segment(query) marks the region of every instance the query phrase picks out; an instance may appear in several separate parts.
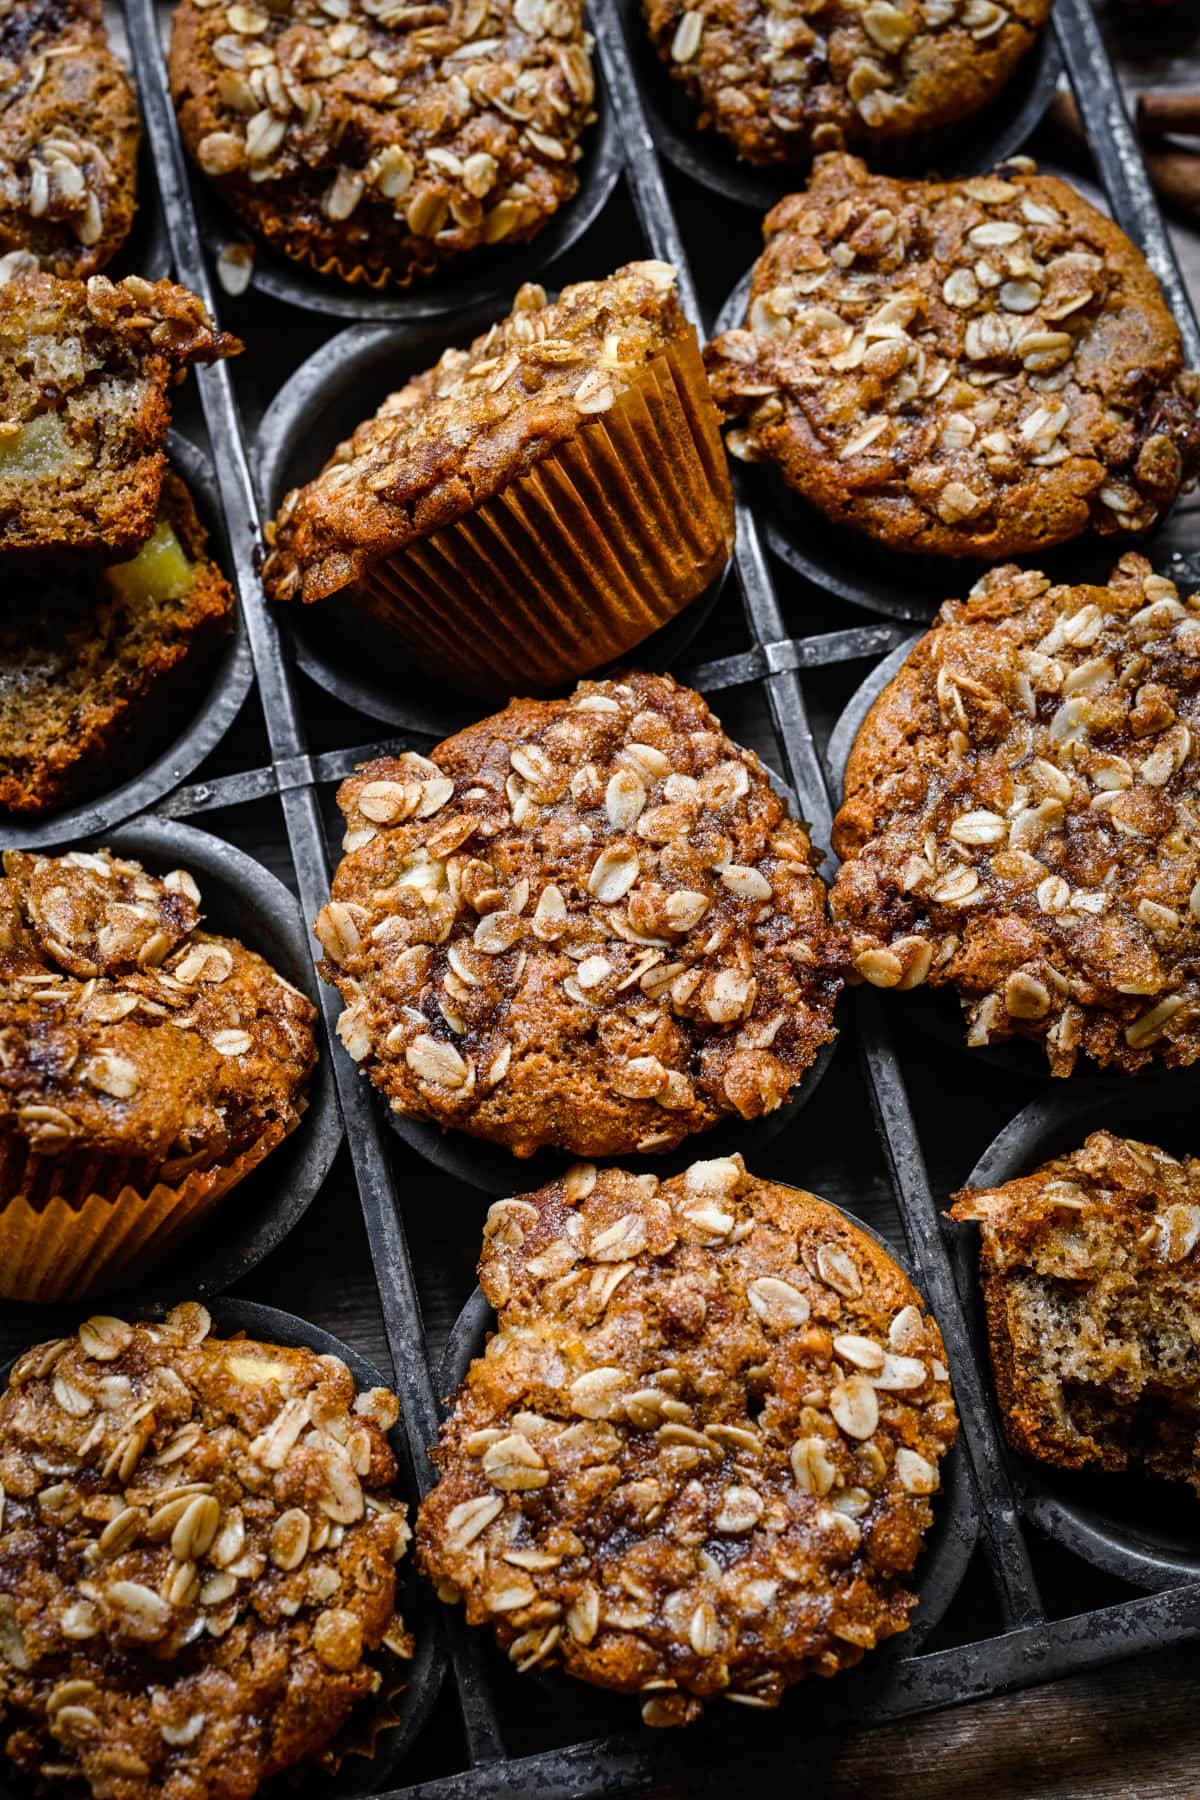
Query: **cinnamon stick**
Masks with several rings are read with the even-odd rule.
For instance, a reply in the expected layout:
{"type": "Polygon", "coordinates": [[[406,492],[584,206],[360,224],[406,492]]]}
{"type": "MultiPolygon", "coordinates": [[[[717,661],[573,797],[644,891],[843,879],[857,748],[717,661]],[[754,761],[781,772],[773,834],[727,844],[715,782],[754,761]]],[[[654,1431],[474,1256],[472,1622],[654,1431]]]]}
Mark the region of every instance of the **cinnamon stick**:
{"type": "MultiPolygon", "coordinates": [[[[1144,149],[1143,154],[1148,173],[1159,196],[1192,222],[1200,222],[1200,155],[1184,149],[1144,149]]],[[[1065,87],[1057,92],[1051,104],[1050,114],[1051,120],[1079,143],[1086,144],[1087,136],[1072,94],[1065,87]]]]}
{"type": "Polygon", "coordinates": [[[1139,136],[1147,141],[1171,135],[1193,136],[1200,135],[1200,92],[1180,89],[1147,90],[1138,97],[1136,119],[1139,136]]]}

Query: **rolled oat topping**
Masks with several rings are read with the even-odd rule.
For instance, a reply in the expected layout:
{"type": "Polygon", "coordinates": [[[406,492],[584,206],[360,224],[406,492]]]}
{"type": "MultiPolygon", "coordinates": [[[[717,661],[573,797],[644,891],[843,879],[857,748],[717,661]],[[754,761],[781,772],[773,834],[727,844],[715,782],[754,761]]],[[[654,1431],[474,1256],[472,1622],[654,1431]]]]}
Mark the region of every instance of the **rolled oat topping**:
{"type": "Polygon", "coordinates": [[[466,514],[613,405],[616,397],[635,385],[647,365],[683,339],[694,343],[694,332],[678,305],[673,268],[647,260],[626,266],[604,280],[575,283],[550,303],[542,287],[528,283],[518,291],[511,314],[475,340],[467,351],[448,349],[433,368],[414,377],[336,449],[320,476],[286,496],[267,535],[272,548],[264,564],[263,579],[272,598],[313,601],[352,583],[374,561],[466,514]]]}
{"type": "Polygon", "coordinates": [[[87,275],[102,267],[124,241],[133,219],[139,123],[129,79],[109,47],[98,0],[0,0],[0,255],[25,251],[59,275],[87,275]]]}
{"type": "Polygon", "coordinates": [[[968,117],[992,99],[1010,78],[1049,15],[1053,0],[799,0],[796,5],[766,0],[642,0],[652,40],[671,73],[700,108],[699,125],[715,127],[731,139],[741,157],[762,164],[799,159],[848,146],[902,138],[968,117]]]}
{"type": "Polygon", "coordinates": [[[774,1706],[789,1683],[852,1666],[875,1644],[905,1628],[914,1600],[901,1581],[915,1562],[957,1423],[938,1329],[905,1275],[875,1241],[814,1195],[752,1178],[736,1156],[698,1163],[670,1181],[578,1164],[559,1183],[490,1208],[479,1274],[498,1316],[498,1330],[469,1371],[433,1456],[442,1477],[418,1515],[417,1556],[446,1599],[463,1598],[471,1623],[489,1622],[519,1670],[561,1662],[572,1676],[642,1697],[648,1725],[682,1724],[718,1695],[751,1706],[774,1706]]]}
{"type": "Polygon", "coordinates": [[[406,282],[476,247],[529,240],[576,190],[581,134],[592,116],[593,80],[581,0],[445,0],[423,5],[401,0],[297,0],[283,8],[209,0],[182,0],[174,12],[169,72],[182,131],[194,158],[248,222],[285,253],[348,279],[406,282]]]}
{"type": "Polygon", "coordinates": [[[968,1042],[974,1046],[1020,1034],[1043,1042],[1054,1074],[1069,1075],[1081,1050],[1105,1065],[1133,1071],[1160,1057],[1169,1064],[1190,1064],[1200,1055],[1200,849],[1196,800],[1196,756],[1200,735],[1200,595],[1186,601],[1138,555],[1119,562],[1107,587],[1053,586],[1045,576],[1011,567],[990,571],[965,602],[949,602],[872,709],[853,748],[833,843],[844,860],[831,899],[832,916],[849,932],[857,975],[881,987],[956,986],[968,1013],[968,1042]]]}
{"type": "Polygon", "coordinates": [[[234,940],[200,930],[200,892],[186,869],[155,878],[137,864],[102,851],[49,856],[7,851],[0,891],[0,1138],[50,1156],[77,1149],[141,1159],[167,1177],[234,1155],[269,1130],[290,1130],[303,1106],[303,1089],[316,1061],[313,1005],[257,955],[234,940]]]}
{"type": "Polygon", "coordinates": [[[1008,1436],[1015,1449],[1062,1468],[1147,1469],[1169,1479],[1186,1480],[1200,1493],[1200,1409],[1195,1368],[1200,1322],[1200,1161],[1176,1158],[1156,1146],[1097,1131],[1079,1148],[995,1189],[966,1189],[954,1197],[953,1219],[980,1223],[980,1261],[998,1394],[1008,1436]]]}
{"type": "Polygon", "coordinates": [[[1200,379],[1184,369],[1181,338],[1153,274],[1133,244],[1068,185],[1019,158],[996,174],[947,184],[872,177],[856,158],[821,158],[807,192],[785,199],[766,219],[766,249],[756,265],[746,323],[716,339],[707,352],[715,398],[736,426],[726,443],[742,459],[775,461],[787,481],[822,511],[897,550],[996,559],[1058,544],[1084,531],[1140,533],[1156,523],[1200,467],[1200,379]]]}
{"type": "Polygon", "coordinates": [[[527,1155],[547,1144],[590,1155],[666,1149],[731,1113],[753,1119],[779,1106],[830,1037],[841,962],[808,836],[784,811],[757,757],[729,741],[700,697],[665,677],[633,673],[621,681],[583,682],[566,701],[522,701],[445,742],[430,760],[412,753],[367,765],[342,786],[339,799],[348,827],[331,901],[314,924],[326,956],[321,969],[347,1002],[338,1027],[343,1044],[400,1113],[452,1125],[527,1155]]]}
{"type": "Polygon", "coordinates": [[[336,1357],[246,1340],[215,1340],[204,1307],[189,1302],[155,1326],[97,1315],[74,1336],[37,1346],[19,1360],[0,1403],[0,1726],[9,1763],[23,1773],[57,1783],[84,1780],[98,1800],[245,1800],[265,1779],[321,1753],[357,1703],[380,1691],[380,1649],[407,1657],[412,1642],[395,1612],[395,1564],[409,1541],[404,1507],[391,1494],[397,1468],[385,1436],[399,1412],[394,1396],[380,1388],[357,1395],[349,1369],[336,1357]]]}

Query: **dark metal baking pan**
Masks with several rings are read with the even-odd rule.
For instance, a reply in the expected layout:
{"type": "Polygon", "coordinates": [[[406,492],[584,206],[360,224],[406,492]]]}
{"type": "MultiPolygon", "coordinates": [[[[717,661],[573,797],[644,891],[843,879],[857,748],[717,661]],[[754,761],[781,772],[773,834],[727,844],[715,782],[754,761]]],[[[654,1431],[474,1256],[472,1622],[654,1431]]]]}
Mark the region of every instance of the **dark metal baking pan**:
{"type": "MultiPolygon", "coordinates": [[[[1157,1589],[1200,1578],[1200,1533],[1197,1529],[1197,1497],[1190,1487],[1148,1475],[1061,1471],[1015,1454],[1011,1456],[1025,1514],[1038,1528],[1073,1552],[1138,1588],[1157,1589]]],[[[1182,1156],[1200,1154],[1200,1072],[1182,1071],[1108,1084],[1103,1091],[1058,1090],[1026,1107],[993,1141],[962,1185],[989,1189],[1029,1173],[1057,1155],[1080,1148],[1091,1131],[1102,1129],[1150,1143],[1182,1156]]],[[[969,1226],[951,1226],[959,1285],[971,1311],[976,1353],[982,1364],[988,1362],[987,1335],[976,1272],[978,1233],[969,1226]]]]}
{"type": "Polygon", "coordinates": [[[484,248],[464,256],[457,265],[404,288],[390,287],[378,290],[322,276],[268,247],[229,209],[199,171],[192,167],[192,191],[206,248],[214,259],[228,243],[252,244],[254,251],[251,281],[254,291],[332,320],[416,322],[438,320],[455,328],[507,311],[511,296],[522,283],[539,279],[583,238],[605,207],[621,173],[620,128],[600,69],[596,69],[595,121],[583,135],[579,190],[528,244],[484,248]]]}
{"type": "MultiPolygon", "coordinates": [[[[283,1240],[305,1214],[323,1183],[341,1140],[342,1131],[329,1052],[323,1047],[308,1090],[308,1107],[296,1128],[168,1258],[161,1270],[136,1283],[130,1297],[119,1286],[116,1291],[126,1303],[149,1307],[217,1293],[243,1278],[283,1240]]],[[[180,866],[196,877],[206,928],[233,936],[262,955],[289,981],[315,1001],[317,982],[309,949],[310,936],[296,900],[278,879],[246,853],[208,833],[176,821],[146,818],[104,832],[96,845],[141,862],[156,875],[180,866]]],[[[23,1306],[31,1335],[45,1329],[47,1307],[23,1306]]],[[[90,1304],[112,1290],[104,1289],[81,1304],[90,1304]]]]}
{"type": "MultiPolygon", "coordinates": [[[[288,490],[316,476],[335,448],[399,386],[438,357],[447,344],[447,323],[439,319],[380,326],[355,326],[340,332],[300,365],[276,395],[259,425],[255,460],[259,498],[265,516],[272,517],[288,490]]],[[[364,714],[400,730],[441,739],[484,715],[501,702],[459,692],[420,673],[398,634],[343,597],[335,595],[309,606],[294,599],[279,608],[279,616],[291,633],[299,667],[325,691],[364,714]]],[[[677,616],[619,661],[658,670],[677,660],[716,607],[726,584],[727,570],[677,616]]],[[[466,336],[460,320],[453,326],[453,338],[466,336]]]]}
{"type": "MultiPolygon", "coordinates": [[[[702,130],[697,123],[697,110],[683,88],[674,81],[652,46],[639,0],[620,0],[625,32],[654,143],[675,168],[724,198],[765,214],[780,199],[804,186],[808,166],[804,162],[761,168],[739,158],[731,141],[711,127],[702,130]]],[[[871,166],[889,174],[922,174],[933,167],[951,177],[982,172],[1022,149],[1044,115],[1062,73],[1062,58],[1052,30],[1047,24],[1003,91],[979,113],[955,126],[924,134],[911,142],[896,140],[854,148],[871,166]]]]}
{"type": "MultiPolygon", "coordinates": [[[[0,810],[0,848],[64,846],[147,809],[188,776],[223,739],[251,689],[252,669],[241,612],[236,605],[232,630],[207,673],[190,686],[190,716],[172,742],[170,720],[151,737],[152,746],[164,745],[143,769],[95,798],[35,815],[20,815],[0,810]]],[[[228,574],[230,566],[229,550],[211,462],[201,450],[174,430],[167,441],[171,463],[187,483],[208,536],[211,553],[228,574]]]]}
{"type": "MultiPolygon", "coordinates": [[[[397,1771],[433,1709],[446,1669],[440,1626],[429,1590],[417,1579],[411,1546],[397,1569],[397,1608],[415,1639],[415,1654],[406,1672],[398,1662],[394,1671],[404,1679],[392,1703],[392,1722],[377,1732],[370,1758],[350,1748],[334,1775],[321,1777],[321,1791],[332,1800],[348,1800],[380,1789],[397,1771]]],[[[285,1311],[238,1299],[219,1299],[208,1302],[214,1335],[227,1339],[243,1335],[263,1344],[308,1348],[320,1355],[333,1355],[347,1365],[359,1391],[392,1386],[370,1362],[335,1336],[285,1311]]],[[[409,1524],[414,1523],[416,1495],[409,1448],[398,1425],[388,1436],[409,1502],[409,1524]]],[[[168,1308],[166,1302],[125,1309],[130,1320],[161,1317],[168,1308]]],[[[88,1315],[85,1302],[72,1309],[63,1309],[62,1331],[73,1331],[88,1315]]],[[[0,1778],[2,1800],[28,1800],[31,1788],[0,1778]]],[[[45,1338],[46,1315],[42,1315],[40,1334],[34,1321],[30,1344],[45,1338]]],[[[0,1391],[6,1386],[14,1363],[0,1369],[0,1391]]],[[[347,1730],[347,1747],[353,1744],[353,1724],[347,1730]]]]}

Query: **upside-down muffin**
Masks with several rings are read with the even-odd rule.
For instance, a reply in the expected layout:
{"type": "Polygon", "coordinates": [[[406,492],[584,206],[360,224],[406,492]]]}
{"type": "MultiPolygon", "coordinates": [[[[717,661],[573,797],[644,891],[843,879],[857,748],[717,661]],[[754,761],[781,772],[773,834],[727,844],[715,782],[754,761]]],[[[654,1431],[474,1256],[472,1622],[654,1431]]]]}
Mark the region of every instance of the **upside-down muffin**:
{"type": "Polygon", "coordinates": [[[1083,1147],[992,1190],[966,1189],[956,1195],[951,1217],[980,1224],[980,1264],[997,1396],[1010,1443],[1019,1451],[1063,1469],[1143,1470],[1189,1483],[1200,1495],[1200,1397],[1196,1368],[1200,1326],[1200,1162],[1101,1131],[1091,1133],[1083,1147]]]}
{"type": "Polygon", "coordinates": [[[582,0],[456,0],[423,8],[371,0],[297,0],[285,7],[182,0],[173,11],[169,77],[184,139],[196,162],[238,214],[274,248],[326,275],[373,286],[404,285],[484,246],[528,241],[577,193],[582,131],[591,119],[594,87],[582,0]]]}
{"type": "Polygon", "coordinates": [[[662,60],[698,108],[698,125],[719,130],[747,162],[768,165],[804,160],[812,153],[868,146],[873,153],[973,115],[1000,93],[1034,43],[1051,10],[1052,0],[814,0],[794,8],[752,0],[642,0],[651,38],[662,60]]]}
{"type": "Polygon", "coordinates": [[[153,1325],[97,1315],[72,1336],[36,1346],[19,1359],[0,1398],[0,1476],[6,1500],[0,1526],[0,1735],[7,1765],[51,1791],[89,1791],[98,1800],[245,1800],[273,1775],[313,1768],[357,1708],[387,1713],[387,1688],[413,1647],[395,1608],[395,1565],[410,1539],[403,1505],[392,1493],[398,1470],[385,1434],[398,1418],[395,1396],[379,1388],[357,1393],[343,1361],[308,1348],[212,1337],[205,1308],[187,1302],[153,1325]]]}
{"type": "Polygon", "coordinates": [[[184,481],[169,468],[163,482],[156,528],[132,560],[99,568],[75,555],[29,572],[9,571],[0,596],[0,808],[37,814],[108,787],[170,740],[178,706],[186,705],[228,634],[236,610],[232,590],[206,546],[206,535],[184,481]]]}
{"type": "Polygon", "coordinates": [[[44,855],[13,851],[4,853],[0,903],[0,1295],[27,1300],[73,1298],[148,1269],[298,1125],[316,1055],[313,1005],[261,957],[233,939],[201,930],[200,893],[190,873],[178,868],[160,877],[106,851],[44,855]]]}
{"type": "Polygon", "coordinates": [[[720,433],[695,335],[678,302],[674,269],[648,260],[626,266],[608,279],[572,284],[552,303],[536,285],[520,289],[511,314],[464,350],[447,350],[434,368],[414,377],[339,447],[316,479],[286,495],[269,530],[263,581],[274,600],[317,601],[354,583],[361,599],[430,673],[479,693],[503,695],[561,685],[630,651],[705,590],[724,568],[733,544],[733,501],[720,433]]]}
{"type": "Polygon", "coordinates": [[[169,391],[192,363],[210,363],[240,350],[238,339],[217,330],[198,297],[174,283],[129,276],[116,284],[97,274],[86,281],[62,280],[43,272],[17,269],[0,286],[0,551],[90,551],[110,559],[134,554],[154,530],[167,460],[164,446],[170,421],[169,391]]]}
{"type": "Polygon", "coordinates": [[[1022,1036],[1043,1043],[1054,1075],[1069,1075],[1082,1051],[1103,1065],[1132,1072],[1159,1058],[1175,1066],[1200,1056],[1200,846],[1194,832],[1200,684],[1200,595],[1186,601],[1138,555],[1119,562],[1107,586],[1053,586],[1046,576],[1008,566],[988,573],[965,602],[949,601],[872,708],[852,748],[833,836],[842,863],[831,898],[832,917],[848,932],[856,974],[879,987],[953,986],[967,1009],[969,1045],[1022,1036]]]}
{"type": "Polygon", "coordinates": [[[399,1113],[463,1130],[527,1156],[546,1145],[586,1155],[664,1150],[726,1117],[756,1118],[780,1106],[830,1038],[842,961],[807,832],[788,816],[756,755],[733,744],[700,697],[665,677],[631,674],[621,680],[582,684],[568,700],[520,702],[445,741],[428,759],[412,753],[368,764],[344,783],[338,797],[348,829],[330,903],[316,919],[326,979],[336,982],[346,1004],[337,1029],[347,1050],[399,1113]]]}
{"type": "Polygon", "coordinates": [[[1182,339],[1152,270],[1129,239],[1067,184],[1019,158],[992,175],[944,183],[874,177],[857,158],[822,157],[808,189],[781,202],[765,220],[766,248],[755,267],[746,322],[710,344],[707,355],[716,401],[735,425],[726,442],[743,459],[775,463],[789,486],[834,521],[848,524],[890,550],[995,559],[1059,545],[1085,531],[1143,533],[1159,520],[1200,467],[1200,379],[1184,367],[1182,339]]]}
{"type": "Polygon", "coordinates": [[[134,217],[140,123],[129,79],[109,46],[99,0],[9,0],[0,12],[0,89],[5,94],[0,116],[0,256],[24,251],[56,275],[86,277],[104,266],[124,243],[134,217]]]}
{"type": "Polygon", "coordinates": [[[715,1697],[768,1708],[792,1682],[854,1666],[876,1644],[906,1628],[915,1599],[906,1581],[918,1556],[957,1424],[939,1330],[907,1277],[878,1242],[813,1194],[752,1178],[737,1158],[717,1158],[668,1181],[582,1164],[540,1192],[499,1202],[490,1210],[479,1274],[499,1327],[470,1368],[432,1454],[441,1478],[419,1511],[418,1562],[447,1599],[463,1598],[470,1623],[488,1623],[519,1670],[560,1663],[571,1676],[640,1697],[648,1725],[685,1724],[715,1697]]]}

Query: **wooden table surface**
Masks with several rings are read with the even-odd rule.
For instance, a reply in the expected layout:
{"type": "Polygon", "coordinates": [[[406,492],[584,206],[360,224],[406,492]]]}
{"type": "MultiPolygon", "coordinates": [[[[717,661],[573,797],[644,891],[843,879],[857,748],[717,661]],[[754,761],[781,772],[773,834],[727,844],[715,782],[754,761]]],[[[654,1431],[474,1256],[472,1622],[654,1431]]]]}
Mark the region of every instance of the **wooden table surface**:
{"type": "MultiPolygon", "coordinates": [[[[952,1800],[986,1794],[989,1800],[1163,1800],[1200,1795],[1200,1647],[1177,1650],[844,1741],[799,1745],[786,1790],[827,1800],[952,1800]]],[[[343,1150],[317,1203],[286,1243],[237,1291],[312,1319],[388,1369],[388,1357],[349,1160],[343,1150]]],[[[841,1050],[814,1104],[756,1162],[756,1168],[826,1193],[895,1238],[898,1220],[852,1050],[841,1050]]],[[[959,1184],[1001,1125],[1035,1094],[1028,1082],[974,1069],[957,1053],[927,1041],[901,1047],[934,1189],[942,1198],[959,1184]]],[[[483,1207],[398,1145],[396,1160],[405,1223],[421,1283],[427,1332],[435,1351],[472,1287],[483,1207]]],[[[1200,85],[1200,0],[1180,0],[1172,12],[1097,0],[1128,85],[1200,85]]],[[[756,251],[755,222],[679,180],[672,186],[706,306],[713,312],[756,251]]],[[[254,351],[237,369],[244,407],[252,419],[292,367],[328,334],[300,316],[277,308],[268,332],[248,301],[228,305],[224,322],[245,335],[254,351]]],[[[1038,1546],[1036,1568],[1051,1609],[1063,1614],[1110,1602],[1130,1592],[1055,1550],[1038,1546]]],[[[248,849],[289,877],[276,809],[267,803],[196,820],[248,849]]],[[[384,731],[334,705],[306,684],[303,701],[314,750],[371,741],[384,731]]],[[[459,1754],[454,1706],[447,1690],[403,1777],[410,1782],[446,1772],[459,1754]]],[[[937,1641],[962,1642],[996,1627],[986,1581],[977,1573],[965,1584],[937,1641]]],[[[780,584],[790,626],[799,633],[864,622],[864,615],[780,584]]],[[[724,696],[721,712],[731,732],[772,758],[774,751],[760,699],[752,690],[724,696]]],[[[823,736],[863,672],[854,667],[825,673],[807,689],[818,737],[823,736]]],[[[253,705],[208,768],[214,774],[264,760],[261,726],[253,705]]],[[[0,1356],[55,1328],[45,1312],[0,1307],[0,1356]]],[[[1180,509],[1169,534],[1172,544],[1200,552],[1200,504],[1193,498],[1180,509]]],[[[617,218],[601,256],[605,267],[639,251],[631,220],[617,218]]],[[[1200,299],[1200,233],[1180,228],[1177,245],[1194,294],[1200,299]]],[[[1037,152],[1080,175],[1086,168],[1063,141],[1045,136],[1037,152]]],[[[753,1770],[753,1715],[747,1716],[745,1761],[730,1772],[730,1789],[753,1770]]],[[[595,245],[575,253],[564,274],[597,274],[595,245]]],[[[721,654],[721,631],[707,629],[696,655],[721,654]]],[[[765,1794],[783,1793],[784,1785],[764,1773],[758,1781],[765,1794]]],[[[683,1800],[684,1788],[663,1788],[662,1796],[683,1800]]],[[[574,1735],[590,1733],[585,1709],[574,1735]]]]}

